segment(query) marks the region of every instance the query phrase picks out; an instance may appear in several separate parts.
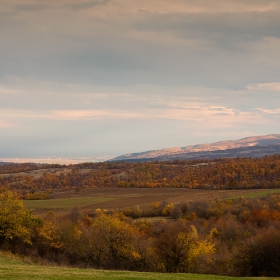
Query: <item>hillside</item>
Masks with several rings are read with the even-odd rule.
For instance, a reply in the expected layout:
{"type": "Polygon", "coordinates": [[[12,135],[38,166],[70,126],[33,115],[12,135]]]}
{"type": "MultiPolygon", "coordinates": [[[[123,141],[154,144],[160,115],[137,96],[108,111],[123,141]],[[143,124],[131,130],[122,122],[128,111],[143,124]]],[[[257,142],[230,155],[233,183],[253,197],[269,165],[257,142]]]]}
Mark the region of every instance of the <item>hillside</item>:
{"type": "MultiPolygon", "coordinates": [[[[69,280],[84,279],[84,280],[93,279],[99,280],[106,279],[121,279],[126,280],[132,279],[136,280],[153,279],[170,279],[177,280],[182,279],[189,280],[193,279],[198,280],[202,280],[207,279],[212,280],[221,279],[221,276],[203,275],[188,274],[152,273],[147,272],[147,273],[136,272],[110,271],[90,269],[82,269],[45,266],[34,265],[26,262],[10,254],[0,252],[0,269],[1,279],[13,280],[22,279],[41,279],[39,280],[48,279],[48,280],[55,279],[65,279],[69,280]]],[[[245,280],[254,279],[251,277],[229,277],[223,276],[222,279],[227,280],[241,279],[245,280]]],[[[264,280],[272,279],[268,277],[261,278],[264,280]]],[[[280,279],[274,277],[273,279],[280,279]]]]}
{"type": "Polygon", "coordinates": [[[122,213],[118,210],[111,212],[99,209],[93,213],[83,212],[76,208],[67,214],[60,217],[51,211],[44,219],[37,218],[23,208],[16,195],[7,190],[0,196],[0,203],[8,198],[8,202],[0,210],[7,213],[4,217],[0,215],[0,224],[6,221],[0,249],[0,279],[129,279],[251,279],[249,278],[229,278],[220,275],[263,277],[267,276],[280,277],[280,237],[279,233],[280,213],[280,194],[248,199],[243,196],[231,199],[195,201],[176,204],[155,202],[148,207],[128,207],[122,213]],[[3,248],[12,252],[23,254],[28,263],[10,254],[1,252],[3,248]],[[20,232],[14,231],[15,226],[14,219],[25,230],[20,232]],[[75,269],[79,267],[88,269],[75,269]]]}
{"type": "Polygon", "coordinates": [[[270,134],[272,135],[258,136],[254,136],[236,140],[218,141],[220,142],[193,145],[182,147],[167,148],[137,153],[128,154],[116,157],[111,161],[137,161],[158,160],[162,161],[169,160],[179,160],[196,159],[211,158],[209,159],[220,158],[245,157],[262,157],[266,155],[271,155],[280,153],[280,134],[270,134]]]}

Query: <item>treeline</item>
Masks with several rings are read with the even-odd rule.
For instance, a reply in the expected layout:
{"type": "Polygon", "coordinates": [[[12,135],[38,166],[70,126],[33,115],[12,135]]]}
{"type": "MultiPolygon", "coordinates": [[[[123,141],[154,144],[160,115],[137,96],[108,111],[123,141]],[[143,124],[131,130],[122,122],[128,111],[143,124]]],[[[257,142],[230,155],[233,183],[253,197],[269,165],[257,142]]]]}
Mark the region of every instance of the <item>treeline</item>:
{"type": "Polygon", "coordinates": [[[48,168],[61,168],[65,167],[65,165],[53,164],[48,164],[30,163],[3,163],[5,164],[0,164],[0,174],[6,174],[13,173],[26,172],[43,169],[48,168]]]}
{"type": "Polygon", "coordinates": [[[68,215],[60,217],[51,212],[43,219],[33,216],[31,212],[24,209],[23,205],[11,191],[3,189],[0,194],[0,249],[22,254],[26,256],[33,261],[44,264],[51,264],[108,269],[119,269],[145,271],[207,273],[211,274],[245,276],[280,276],[280,196],[275,195],[261,199],[245,199],[205,202],[195,202],[187,204],[172,205],[156,202],[146,208],[139,208],[127,209],[124,213],[103,211],[99,209],[90,214],[81,212],[78,208],[74,208],[68,215]],[[142,216],[152,215],[157,216],[157,220],[146,219],[142,216]],[[141,219],[133,219],[129,217],[135,212],[141,219]]]}
{"type": "MultiPolygon", "coordinates": [[[[57,190],[63,190],[87,188],[106,187],[137,188],[153,188],[170,187],[200,189],[238,189],[261,188],[280,188],[280,155],[274,155],[256,159],[248,158],[221,159],[212,161],[208,160],[200,161],[181,161],[159,162],[125,163],[127,162],[89,163],[65,166],[52,165],[52,171],[44,170],[43,175],[38,178],[29,174],[15,174],[0,176],[0,184],[8,186],[17,191],[23,198],[27,198],[38,197],[48,198],[51,192],[57,190]]],[[[36,168],[40,166],[27,166],[23,165],[22,170],[36,168]]],[[[14,170],[21,170],[21,164],[17,166],[14,170]]],[[[5,165],[0,172],[4,173],[5,165]]],[[[10,169],[5,172],[7,174],[10,169]]]]}

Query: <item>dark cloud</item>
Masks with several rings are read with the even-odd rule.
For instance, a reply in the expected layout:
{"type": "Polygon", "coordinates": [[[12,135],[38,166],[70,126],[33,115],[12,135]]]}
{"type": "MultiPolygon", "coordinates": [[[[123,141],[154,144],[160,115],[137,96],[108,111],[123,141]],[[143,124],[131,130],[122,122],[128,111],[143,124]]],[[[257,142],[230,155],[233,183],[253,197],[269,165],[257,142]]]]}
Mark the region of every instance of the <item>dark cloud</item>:
{"type": "MultiPolygon", "coordinates": [[[[200,13],[171,13],[163,14],[141,13],[143,17],[137,21],[134,25],[136,29],[158,32],[171,32],[174,36],[187,39],[205,39],[222,44],[226,41],[233,45],[252,40],[258,40],[267,37],[271,37],[280,38],[280,11],[267,11],[265,12],[242,12],[200,13]]],[[[228,43],[225,47],[229,47],[228,43]]]]}
{"type": "MultiPolygon", "coordinates": [[[[67,4],[69,9],[60,8],[68,1],[58,2],[56,10],[52,9],[35,17],[30,17],[28,13],[21,13],[12,23],[8,21],[0,26],[2,37],[0,56],[2,63],[0,67],[0,79],[4,80],[6,76],[17,76],[27,79],[31,77],[35,79],[67,83],[88,83],[93,85],[128,86],[141,84],[171,86],[204,86],[237,89],[243,88],[247,85],[253,83],[278,81],[279,75],[279,60],[275,59],[279,55],[278,40],[280,36],[280,18],[278,10],[262,12],[207,12],[187,13],[182,0],[182,13],[159,13],[143,11],[131,14],[126,10],[127,17],[119,17],[120,8],[116,6],[111,10],[109,15],[104,7],[104,17],[99,17],[99,13],[92,11],[87,14],[87,8],[109,4],[110,0],[88,1],[75,1],[67,4]],[[73,18],[74,13],[71,9],[84,9],[73,18]],[[267,37],[277,41],[265,41],[267,37]]],[[[53,6],[54,1],[49,1],[41,5],[37,4],[18,5],[16,9],[27,10],[46,9],[51,2],[53,6]]]]}

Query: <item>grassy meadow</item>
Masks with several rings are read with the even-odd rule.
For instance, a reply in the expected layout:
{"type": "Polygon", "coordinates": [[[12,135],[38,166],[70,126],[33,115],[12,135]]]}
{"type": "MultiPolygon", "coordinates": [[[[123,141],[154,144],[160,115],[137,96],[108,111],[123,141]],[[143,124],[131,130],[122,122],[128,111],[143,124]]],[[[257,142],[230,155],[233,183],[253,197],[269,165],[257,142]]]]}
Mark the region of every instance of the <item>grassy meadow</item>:
{"type": "Polygon", "coordinates": [[[208,275],[186,274],[152,273],[144,272],[146,273],[137,272],[115,271],[111,271],[88,269],[80,269],[61,267],[56,267],[36,265],[30,263],[10,254],[0,252],[0,279],[5,280],[19,280],[17,279],[26,280],[32,279],[45,280],[77,280],[75,279],[86,280],[92,279],[99,280],[142,280],[146,279],[155,280],[193,280],[247,280],[251,279],[266,280],[280,280],[279,276],[274,278],[264,277],[257,278],[249,277],[236,277],[216,276],[208,275]]]}
{"type": "Polygon", "coordinates": [[[104,194],[102,189],[86,189],[81,191],[81,193],[75,193],[73,197],[73,192],[65,193],[60,196],[45,200],[23,200],[24,206],[36,215],[43,217],[50,211],[60,214],[68,213],[73,207],[77,206],[84,210],[92,211],[97,208],[106,209],[123,209],[126,207],[133,207],[137,205],[142,206],[149,205],[156,201],[160,202],[165,201],[176,204],[176,203],[196,201],[203,201],[233,199],[237,199],[241,197],[248,198],[260,198],[269,195],[280,194],[280,189],[226,190],[194,190],[177,188],[173,189],[169,188],[158,189],[148,188],[144,189],[142,188],[124,189],[108,188],[104,194]]]}
{"type": "MultiPolygon", "coordinates": [[[[242,194],[242,197],[247,198],[259,198],[264,197],[268,195],[273,195],[280,194],[280,189],[262,189],[260,190],[255,190],[255,192],[246,193],[242,194]]],[[[232,196],[227,199],[237,199],[241,197],[239,196],[232,196]]]]}

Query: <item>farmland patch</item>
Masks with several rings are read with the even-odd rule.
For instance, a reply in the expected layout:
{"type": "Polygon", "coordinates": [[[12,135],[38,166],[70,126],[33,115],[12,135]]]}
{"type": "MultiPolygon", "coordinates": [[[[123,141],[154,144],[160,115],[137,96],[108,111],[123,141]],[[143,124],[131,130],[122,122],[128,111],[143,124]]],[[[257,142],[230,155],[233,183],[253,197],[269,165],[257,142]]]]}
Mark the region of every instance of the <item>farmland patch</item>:
{"type": "Polygon", "coordinates": [[[24,204],[27,208],[32,210],[34,214],[44,216],[49,211],[53,211],[60,215],[66,213],[75,206],[81,207],[81,210],[93,211],[98,208],[110,210],[117,209],[123,209],[127,207],[134,207],[137,205],[141,207],[150,205],[156,201],[176,204],[181,202],[204,201],[209,201],[217,199],[221,199],[247,197],[260,197],[269,194],[280,193],[280,189],[270,190],[205,190],[199,189],[199,190],[183,188],[95,188],[91,189],[83,189],[79,192],[71,191],[55,192],[50,200],[25,200],[24,204]]]}

